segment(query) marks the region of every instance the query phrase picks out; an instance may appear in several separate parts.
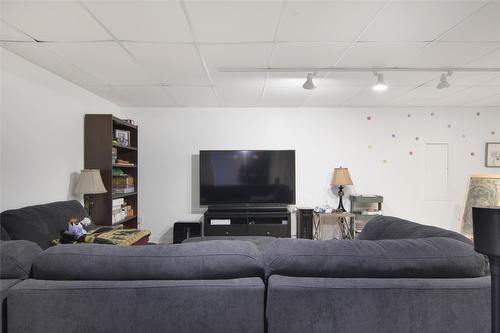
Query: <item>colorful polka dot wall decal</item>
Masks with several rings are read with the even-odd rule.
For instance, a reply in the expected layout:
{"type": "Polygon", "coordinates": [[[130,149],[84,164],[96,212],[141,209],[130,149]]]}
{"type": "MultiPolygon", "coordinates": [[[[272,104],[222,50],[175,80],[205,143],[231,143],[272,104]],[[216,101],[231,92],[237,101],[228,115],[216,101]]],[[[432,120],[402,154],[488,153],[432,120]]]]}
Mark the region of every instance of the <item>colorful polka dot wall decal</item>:
{"type": "Polygon", "coordinates": [[[448,124],[447,127],[450,128],[453,126],[450,124],[448,124]]]}
{"type": "Polygon", "coordinates": [[[475,156],[475,152],[471,152],[470,155],[471,156],[475,156]]]}
{"type": "Polygon", "coordinates": [[[414,155],[413,151],[409,151],[409,155],[411,156],[414,155]]]}
{"type": "Polygon", "coordinates": [[[479,112],[477,112],[476,115],[479,116],[482,114],[479,112]]]}
{"type": "Polygon", "coordinates": [[[373,118],[371,116],[367,116],[366,120],[367,119],[369,121],[373,118]]]}
{"type": "Polygon", "coordinates": [[[430,116],[434,116],[435,114],[436,113],[432,112],[431,111],[430,116]]]}
{"type": "Polygon", "coordinates": [[[462,138],[466,138],[466,134],[462,134],[462,138]]]}
{"type": "Polygon", "coordinates": [[[396,136],[396,134],[392,134],[392,138],[395,138],[396,136]]]}
{"type": "Polygon", "coordinates": [[[372,150],[371,149],[374,147],[372,145],[368,145],[368,149],[372,150]]]}
{"type": "Polygon", "coordinates": [[[411,116],[411,114],[407,114],[407,117],[410,118],[411,116]]]}
{"type": "Polygon", "coordinates": [[[417,135],[417,137],[415,137],[415,140],[418,141],[420,139],[417,135]]]}
{"type": "Polygon", "coordinates": [[[491,135],[495,135],[497,133],[495,131],[491,131],[491,135]]]}
{"type": "Polygon", "coordinates": [[[382,162],[382,163],[387,164],[388,161],[384,159],[382,162]]]}

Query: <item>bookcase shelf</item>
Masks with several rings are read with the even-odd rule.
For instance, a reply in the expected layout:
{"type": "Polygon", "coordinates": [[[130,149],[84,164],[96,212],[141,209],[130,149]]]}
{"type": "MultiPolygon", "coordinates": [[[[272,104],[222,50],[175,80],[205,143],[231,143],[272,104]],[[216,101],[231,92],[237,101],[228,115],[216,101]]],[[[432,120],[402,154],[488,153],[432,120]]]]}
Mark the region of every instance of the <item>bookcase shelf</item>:
{"type": "Polygon", "coordinates": [[[94,206],[92,212],[94,223],[100,226],[122,225],[126,228],[137,228],[137,223],[139,214],[138,209],[138,158],[138,126],[129,123],[110,114],[85,114],[84,153],[84,167],[87,169],[99,169],[104,185],[107,189],[107,193],[91,195],[94,206]],[[121,168],[128,175],[133,177],[134,187],[135,192],[127,193],[113,193],[113,168],[121,168]],[[113,199],[124,198],[126,203],[134,210],[134,216],[125,219],[117,223],[112,223],[113,205],[113,199]],[[116,130],[122,130],[129,131],[129,145],[118,144],[113,142],[116,130]],[[129,161],[132,165],[126,164],[114,163],[113,158],[129,161]],[[113,150],[116,150],[117,157],[113,157],[113,150]]]}

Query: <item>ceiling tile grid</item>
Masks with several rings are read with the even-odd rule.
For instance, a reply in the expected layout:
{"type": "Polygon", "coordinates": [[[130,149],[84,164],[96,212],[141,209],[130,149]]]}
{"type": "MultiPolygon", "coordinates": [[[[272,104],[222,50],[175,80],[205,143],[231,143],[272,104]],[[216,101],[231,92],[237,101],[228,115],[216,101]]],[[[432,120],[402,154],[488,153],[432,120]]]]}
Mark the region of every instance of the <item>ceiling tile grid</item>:
{"type": "Polygon", "coordinates": [[[315,77],[316,90],[309,91],[302,88],[307,73],[221,72],[221,68],[289,67],[293,68],[346,67],[459,67],[500,68],[500,1],[384,1],[380,0],[356,1],[284,1],[280,0],[258,1],[243,0],[233,1],[192,0],[110,1],[75,0],[53,1],[1,1],[0,22],[1,46],[121,106],[292,106],[500,106],[500,72],[455,72],[449,78],[450,88],[437,90],[440,72],[385,72],[385,82],[390,86],[387,91],[378,94],[370,89],[376,79],[372,72],[319,72],[315,77]]]}

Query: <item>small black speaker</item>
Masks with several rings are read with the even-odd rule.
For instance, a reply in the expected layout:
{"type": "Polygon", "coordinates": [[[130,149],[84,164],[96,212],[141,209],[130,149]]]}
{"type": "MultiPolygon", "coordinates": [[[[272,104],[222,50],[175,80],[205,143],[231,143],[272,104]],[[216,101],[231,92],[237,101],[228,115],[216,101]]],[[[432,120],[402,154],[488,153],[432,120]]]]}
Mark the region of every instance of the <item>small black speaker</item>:
{"type": "Polygon", "coordinates": [[[201,222],[175,222],[174,225],[173,243],[175,244],[182,243],[185,239],[195,237],[201,237],[201,222]]]}
{"type": "Polygon", "coordinates": [[[296,220],[297,224],[297,233],[296,237],[298,238],[313,239],[313,218],[314,210],[311,208],[297,208],[296,220]]]}
{"type": "Polygon", "coordinates": [[[492,313],[492,320],[491,333],[500,333],[500,207],[482,208],[484,207],[472,207],[473,217],[473,225],[474,247],[477,252],[487,255],[490,261],[491,281],[492,313]]]}

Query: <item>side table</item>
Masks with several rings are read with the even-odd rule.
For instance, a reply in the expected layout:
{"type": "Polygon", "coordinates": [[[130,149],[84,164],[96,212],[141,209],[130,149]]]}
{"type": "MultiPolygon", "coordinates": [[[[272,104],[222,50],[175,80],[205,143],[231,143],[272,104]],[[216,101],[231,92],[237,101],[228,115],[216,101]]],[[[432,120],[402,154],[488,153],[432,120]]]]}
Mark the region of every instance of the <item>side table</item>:
{"type": "Polygon", "coordinates": [[[337,222],[341,231],[342,239],[354,239],[354,233],[355,229],[354,226],[355,218],[355,214],[347,212],[342,212],[322,213],[314,212],[313,225],[313,239],[318,240],[322,239],[322,224],[325,223],[325,220],[332,217],[337,219],[337,222]]]}

